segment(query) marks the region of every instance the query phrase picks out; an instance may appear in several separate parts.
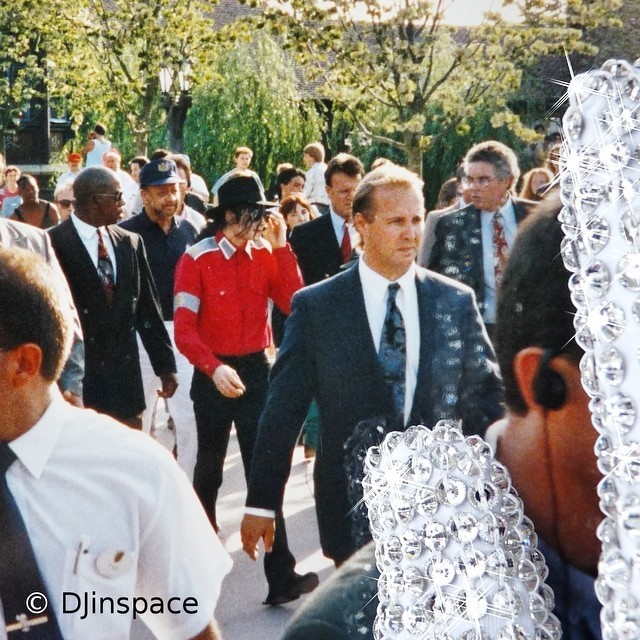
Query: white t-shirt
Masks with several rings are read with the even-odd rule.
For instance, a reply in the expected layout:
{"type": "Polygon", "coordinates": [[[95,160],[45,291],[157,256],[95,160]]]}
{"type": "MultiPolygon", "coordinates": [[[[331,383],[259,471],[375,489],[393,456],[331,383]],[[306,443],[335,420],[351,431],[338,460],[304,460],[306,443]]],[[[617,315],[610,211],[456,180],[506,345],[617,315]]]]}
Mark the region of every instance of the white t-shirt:
{"type": "MultiPolygon", "coordinates": [[[[216,536],[188,480],[168,452],[143,433],[127,428],[107,416],[70,406],[53,387],[53,400],[40,420],[30,430],[9,444],[18,459],[7,472],[7,482],[24,520],[64,640],[128,640],[135,605],[140,611],[146,603],[133,597],[146,598],[147,611],[138,615],[159,639],[184,640],[201,632],[212,618],[224,577],[233,563],[216,536]],[[116,612],[111,614],[109,597],[115,602],[116,612]]],[[[4,619],[0,614],[0,639],[6,639],[4,619]]]]}
{"type": "Polygon", "coordinates": [[[327,166],[324,162],[315,162],[307,172],[304,191],[304,195],[310,203],[318,203],[326,205],[330,204],[326,189],[324,174],[327,166]]]}

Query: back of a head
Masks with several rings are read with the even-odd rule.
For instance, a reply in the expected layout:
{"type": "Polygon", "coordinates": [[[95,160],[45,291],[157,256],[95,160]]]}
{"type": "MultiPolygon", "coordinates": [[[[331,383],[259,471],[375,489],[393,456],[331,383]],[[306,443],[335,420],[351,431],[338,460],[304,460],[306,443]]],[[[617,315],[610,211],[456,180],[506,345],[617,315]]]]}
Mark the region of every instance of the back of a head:
{"type": "Polygon", "coordinates": [[[38,254],[15,248],[8,249],[0,247],[0,299],[11,301],[0,316],[0,348],[11,348],[30,343],[38,344],[42,352],[41,374],[46,381],[53,382],[59,375],[67,355],[71,339],[69,306],[64,304],[61,290],[51,269],[38,254]]]}
{"type": "Polygon", "coordinates": [[[103,124],[99,123],[97,123],[94,127],[94,129],[93,129],[95,133],[102,136],[106,135],[106,128],[103,124]]]}
{"type": "Polygon", "coordinates": [[[519,391],[512,364],[517,353],[527,347],[534,346],[554,349],[579,358],[583,352],[575,342],[573,320],[575,313],[568,286],[569,273],[565,268],[559,247],[565,235],[556,217],[561,207],[558,199],[543,202],[527,217],[520,227],[505,270],[497,305],[497,319],[494,344],[505,386],[507,405],[511,411],[522,415],[527,409],[519,391]]]}

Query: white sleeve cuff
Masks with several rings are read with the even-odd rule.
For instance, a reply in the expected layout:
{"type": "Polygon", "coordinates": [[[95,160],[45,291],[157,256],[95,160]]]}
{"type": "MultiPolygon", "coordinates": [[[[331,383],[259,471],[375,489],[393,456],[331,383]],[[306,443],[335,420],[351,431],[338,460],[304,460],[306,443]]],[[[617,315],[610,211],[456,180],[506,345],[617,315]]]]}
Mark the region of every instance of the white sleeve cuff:
{"type": "Polygon", "coordinates": [[[245,509],[245,515],[251,515],[270,518],[275,519],[275,511],[267,509],[257,508],[247,506],[245,509]]]}

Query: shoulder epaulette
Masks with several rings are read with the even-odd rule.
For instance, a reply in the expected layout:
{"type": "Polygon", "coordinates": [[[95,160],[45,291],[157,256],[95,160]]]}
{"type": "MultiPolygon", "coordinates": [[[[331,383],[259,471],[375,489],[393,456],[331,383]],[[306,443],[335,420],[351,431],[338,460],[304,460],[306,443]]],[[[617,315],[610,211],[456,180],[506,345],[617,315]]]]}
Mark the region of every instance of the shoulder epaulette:
{"type": "Polygon", "coordinates": [[[213,251],[218,251],[219,249],[218,245],[214,237],[210,237],[202,240],[193,245],[188,249],[186,253],[195,260],[196,260],[200,257],[206,253],[213,251]]]}

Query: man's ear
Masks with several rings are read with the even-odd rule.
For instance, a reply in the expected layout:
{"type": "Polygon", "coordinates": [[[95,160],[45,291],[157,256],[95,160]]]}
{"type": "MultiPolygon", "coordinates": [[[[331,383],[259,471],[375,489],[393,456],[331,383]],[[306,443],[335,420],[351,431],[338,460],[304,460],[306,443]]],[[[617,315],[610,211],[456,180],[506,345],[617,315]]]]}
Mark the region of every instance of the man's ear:
{"type": "Polygon", "coordinates": [[[8,370],[10,377],[10,382],[14,388],[22,387],[28,384],[40,375],[42,360],[42,352],[39,346],[33,343],[25,343],[13,349],[9,354],[8,370]]]}
{"type": "Polygon", "coordinates": [[[536,378],[544,350],[539,347],[528,347],[518,352],[515,357],[513,363],[513,367],[519,390],[528,410],[544,411],[546,409],[541,406],[537,399],[534,387],[536,378]]]}
{"type": "Polygon", "coordinates": [[[353,222],[356,229],[362,237],[362,230],[367,223],[366,219],[362,213],[357,212],[353,216],[353,222]]]}

